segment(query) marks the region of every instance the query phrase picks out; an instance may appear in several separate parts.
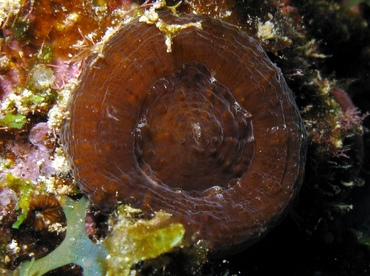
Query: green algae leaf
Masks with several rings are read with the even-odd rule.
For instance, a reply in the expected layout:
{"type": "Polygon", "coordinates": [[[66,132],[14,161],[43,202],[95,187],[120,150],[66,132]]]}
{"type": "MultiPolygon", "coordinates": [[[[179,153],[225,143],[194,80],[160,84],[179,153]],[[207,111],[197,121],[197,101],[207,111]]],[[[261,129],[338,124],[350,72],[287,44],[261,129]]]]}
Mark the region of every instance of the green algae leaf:
{"type": "Polygon", "coordinates": [[[26,116],[19,114],[6,114],[5,116],[0,119],[0,126],[9,128],[18,129],[22,129],[23,127],[27,122],[26,116]]]}
{"type": "Polygon", "coordinates": [[[1,186],[5,186],[8,187],[19,194],[19,199],[17,205],[15,209],[17,210],[21,210],[21,214],[17,216],[17,221],[13,223],[12,227],[16,229],[18,229],[25,219],[26,219],[29,207],[30,202],[31,194],[34,190],[34,186],[30,180],[24,179],[19,178],[14,176],[11,174],[7,174],[4,181],[2,183],[1,181],[1,186]]]}
{"type": "Polygon", "coordinates": [[[173,249],[182,245],[185,232],[184,226],[179,223],[171,223],[171,215],[164,212],[157,212],[155,217],[150,220],[140,220],[133,223],[122,217],[125,217],[125,211],[120,207],[117,211],[119,215],[118,223],[114,227],[112,232],[103,243],[109,251],[107,275],[130,275],[130,271],[132,266],[140,261],[157,257],[162,254],[169,252],[173,249]]]}
{"type": "Polygon", "coordinates": [[[162,254],[170,251],[174,248],[182,245],[185,230],[182,224],[171,222],[171,215],[164,212],[158,212],[154,218],[150,220],[143,220],[133,221],[126,218],[127,213],[120,213],[120,207],[117,211],[119,215],[117,223],[111,227],[113,227],[112,233],[100,244],[96,244],[91,241],[86,234],[85,229],[85,214],[88,204],[88,200],[84,197],[78,201],[74,201],[65,196],[61,201],[67,220],[67,231],[66,236],[62,243],[53,251],[43,258],[22,263],[18,268],[15,275],[30,276],[40,276],[52,270],[71,263],[82,266],[84,275],[90,276],[113,275],[130,275],[131,269],[133,265],[143,260],[156,257],[162,254]]]}
{"type": "Polygon", "coordinates": [[[78,201],[74,201],[66,196],[61,201],[67,220],[67,231],[66,236],[61,245],[49,254],[42,258],[37,260],[32,260],[21,264],[18,268],[19,275],[30,276],[40,276],[52,270],[65,265],[73,263],[82,267],[84,271],[84,275],[99,276],[104,275],[103,270],[103,264],[107,255],[106,249],[102,246],[91,241],[86,234],[85,229],[85,216],[86,208],[88,204],[88,200],[84,197],[78,201]]]}
{"type": "Polygon", "coordinates": [[[370,246],[370,237],[365,235],[361,235],[358,240],[359,240],[360,243],[365,245],[370,246]]]}
{"type": "Polygon", "coordinates": [[[39,95],[35,95],[27,99],[27,103],[30,103],[39,104],[43,102],[45,98],[43,96],[39,95]]]}
{"type": "Polygon", "coordinates": [[[350,8],[358,4],[361,4],[362,3],[367,5],[370,6],[370,1],[368,0],[348,0],[350,1],[343,2],[342,5],[344,8],[350,8]]]}
{"type": "Polygon", "coordinates": [[[23,223],[27,216],[28,207],[28,205],[26,210],[22,210],[22,213],[17,217],[17,221],[13,223],[12,228],[17,229],[19,229],[19,226],[23,223]]]}
{"type": "Polygon", "coordinates": [[[26,34],[30,26],[30,20],[24,20],[23,17],[22,18],[18,18],[12,25],[13,26],[12,33],[14,36],[16,40],[22,40],[26,38],[26,34]]]}
{"type": "Polygon", "coordinates": [[[46,63],[50,63],[52,59],[54,50],[55,49],[51,46],[53,45],[47,44],[45,43],[41,49],[38,55],[39,58],[41,62],[46,63]]]}

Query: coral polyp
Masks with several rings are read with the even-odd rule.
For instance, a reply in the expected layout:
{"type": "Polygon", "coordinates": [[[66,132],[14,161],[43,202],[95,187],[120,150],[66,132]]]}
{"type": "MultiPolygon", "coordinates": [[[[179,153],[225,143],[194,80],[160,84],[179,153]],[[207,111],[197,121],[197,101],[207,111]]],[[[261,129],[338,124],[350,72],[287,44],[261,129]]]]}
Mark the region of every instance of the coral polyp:
{"type": "Polygon", "coordinates": [[[71,97],[68,108],[70,115],[64,126],[62,141],[72,161],[75,176],[81,188],[95,205],[102,210],[108,212],[121,202],[143,210],[148,217],[162,209],[172,215],[172,220],[185,226],[187,240],[192,241],[203,240],[208,243],[211,254],[220,256],[241,249],[257,239],[279,220],[301,185],[305,161],[306,140],[305,130],[292,94],[278,68],[273,65],[257,41],[241,31],[235,26],[209,17],[184,14],[173,15],[171,11],[165,10],[157,12],[156,24],[149,23],[141,17],[124,26],[107,43],[101,52],[102,58],[91,57],[91,63],[81,75],[81,81],[71,97]],[[148,38],[142,40],[136,33],[148,38]]]}

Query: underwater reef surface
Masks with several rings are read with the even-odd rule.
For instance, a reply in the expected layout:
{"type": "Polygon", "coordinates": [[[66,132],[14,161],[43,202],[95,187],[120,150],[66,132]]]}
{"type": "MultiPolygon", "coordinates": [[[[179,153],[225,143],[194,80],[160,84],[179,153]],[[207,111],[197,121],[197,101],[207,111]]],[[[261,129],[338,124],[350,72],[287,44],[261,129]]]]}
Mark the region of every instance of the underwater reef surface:
{"type": "Polygon", "coordinates": [[[38,1],[8,1],[0,2],[0,240],[0,270],[5,275],[174,275],[264,275],[277,272],[289,275],[370,275],[370,190],[369,186],[370,36],[370,8],[366,1],[277,0],[155,1],[108,0],[78,1],[42,0],[38,1]],[[124,85],[122,95],[111,91],[124,85]],[[160,81],[150,78],[159,75],[160,81]]]}

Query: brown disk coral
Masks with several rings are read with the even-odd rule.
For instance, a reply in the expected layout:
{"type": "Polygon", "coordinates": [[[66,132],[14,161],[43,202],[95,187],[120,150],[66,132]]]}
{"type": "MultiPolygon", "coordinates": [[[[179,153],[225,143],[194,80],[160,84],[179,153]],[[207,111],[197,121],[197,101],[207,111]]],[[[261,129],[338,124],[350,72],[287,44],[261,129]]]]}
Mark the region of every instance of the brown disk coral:
{"type": "Polygon", "coordinates": [[[173,215],[173,220],[184,224],[188,238],[202,239],[207,242],[212,253],[218,255],[249,244],[277,222],[300,186],[305,160],[305,131],[291,92],[279,70],[273,65],[257,42],[232,25],[206,16],[184,15],[177,17],[166,11],[161,11],[158,22],[167,30],[178,28],[175,32],[160,31],[156,26],[135,20],[121,29],[105,46],[102,59],[93,59],[82,75],[80,84],[70,100],[69,109],[71,116],[64,129],[63,142],[74,166],[74,173],[82,189],[99,209],[110,211],[120,201],[141,209],[149,215],[162,209],[173,215]]]}
{"type": "Polygon", "coordinates": [[[63,211],[57,198],[49,195],[38,195],[30,202],[28,215],[27,218],[27,223],[31,225],[35,230],[39,231],[43,231],[48,229],[53,223],[58,222],[64,217],[63,211]]]}

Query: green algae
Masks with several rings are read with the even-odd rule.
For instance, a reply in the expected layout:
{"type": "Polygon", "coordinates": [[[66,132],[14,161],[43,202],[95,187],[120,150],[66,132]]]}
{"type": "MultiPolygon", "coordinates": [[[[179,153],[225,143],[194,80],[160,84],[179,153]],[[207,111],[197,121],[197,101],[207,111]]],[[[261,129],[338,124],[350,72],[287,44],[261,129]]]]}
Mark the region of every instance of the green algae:
{"type": "Polygon", "coordinates": [[[118,219],[116,223],[112,225],[113,229],[109,235],[103,242],[96,244],[90,240],[85,231],[85,215],[89,201],[84,197],[77,201],[64,197],[61,201],[67,220],[67,231],[66,236],[61,245],[52,252],[43,258],[22,263],[18,268],[15,274],[20,275],[35,276],[42,275],[52,270],[65,265],[73,263],[82,267],[85,275],[129,275],[133,265],[143,260],[156,257],[171,250],[176,247],[181,246],[185,231],[183,225],[176,223],[171,223],[170,219],[171,215],[159,211],[154,218],[150,220],[141,220],[133,221],[127,218],[127,213],[124,207],[119,207],[117,211],[118,219]]]}
{"type": "Polygon", "coordinates": [[[54,53],[54,49],[52,45],[48,44],[44,44],[40,50],[38,54],[38,57],[41,63],[48,63],[52,62],[53,55],[54,53]]]}
{"type": "Polygon", "coordinates": [[[342,5],[345,8],[350,8],[356,5],[361,4],[362,4],[362,3],[367,5],[370,6],[370,1],[368,0],[348,0],[350,1],[343,2],[342,5]]]}
{"type": "Polygon", "coordinates": [[[15,209],[17,210],[21,210],[21,212],[19,216],[18,214],[17,221],[13,223],[12,227],[16,229],[18,229],[25,219],[26,219],[29,207],[32,192],[34,191],[34,186],[30,180],[18,178],[10,174],[7,174],[4,180],[1,184],[1,186],[8,187],[14,191],[18,194],[19,194],[19,199],[15,209]]]}
{"type": "Polygon", "coordinates": [[[107,255],[107,251],[101,245],[93,243],[86,234],[85,229],[85,213],[88,201],[85,197],[78,201],[74,201],[66,196],[61,202],[67,219],[67,232],[64,241],[52,252],[46,256],[40,259],[22,263],[18,268],[19,275],[24,275],[33,276],[42,275],[56,268],[72,263],[79,265],[84,268],[84,275],[103,275],[102,261],[104,261],[107,255]]]}
{"type": "Polygon", "coordinates": [[[40,65],[34,66],[28,82],[25,87],[21,86],[15,88],[13,94],[6,100],[4,105],[0,111],[0,127],[5,128],[10,130],[14,129],[23,130],[26,124],[33,119],[35,115],[40,115],[45,116],[55,103],[58,97],[58,92],[53,86],[56,78],[53,70],[45,65],[40,65]]]}
{"type": "Polygon", "coordinates": [[[30,26],[30,20],[25,20],[22,18],[17,18],[17,19],[13,25],[12,27],[13,35],[16,40],[23,40],[27,38],[27,31],[29,30],[30,26]]]}
{"type": "Polygon", "coordinates": [[[7,114],[0,119],[0,126],[3,127],[14,129],[22,129],[25,124],[27,123],[27,117],[21,114],[14,114],[8,113],[10,114],[7,114]]]}
{"type": "Polygon", "coordinates": [[[125,218],[127,214],[124,206],[120,206],[117,211],[118,215],[118,222],[111,234],[103,243],[109,251],[107,275],[129,275],[131,267],[140,261],[157,257],[164,253],[171,251],[175,247],[181,246],[185,232],[184,225],[177,223],[171,223],[171,215],[164,212],[157,212],[155,217],[151,220],[142,220],[132,223],[125,218]]]}

